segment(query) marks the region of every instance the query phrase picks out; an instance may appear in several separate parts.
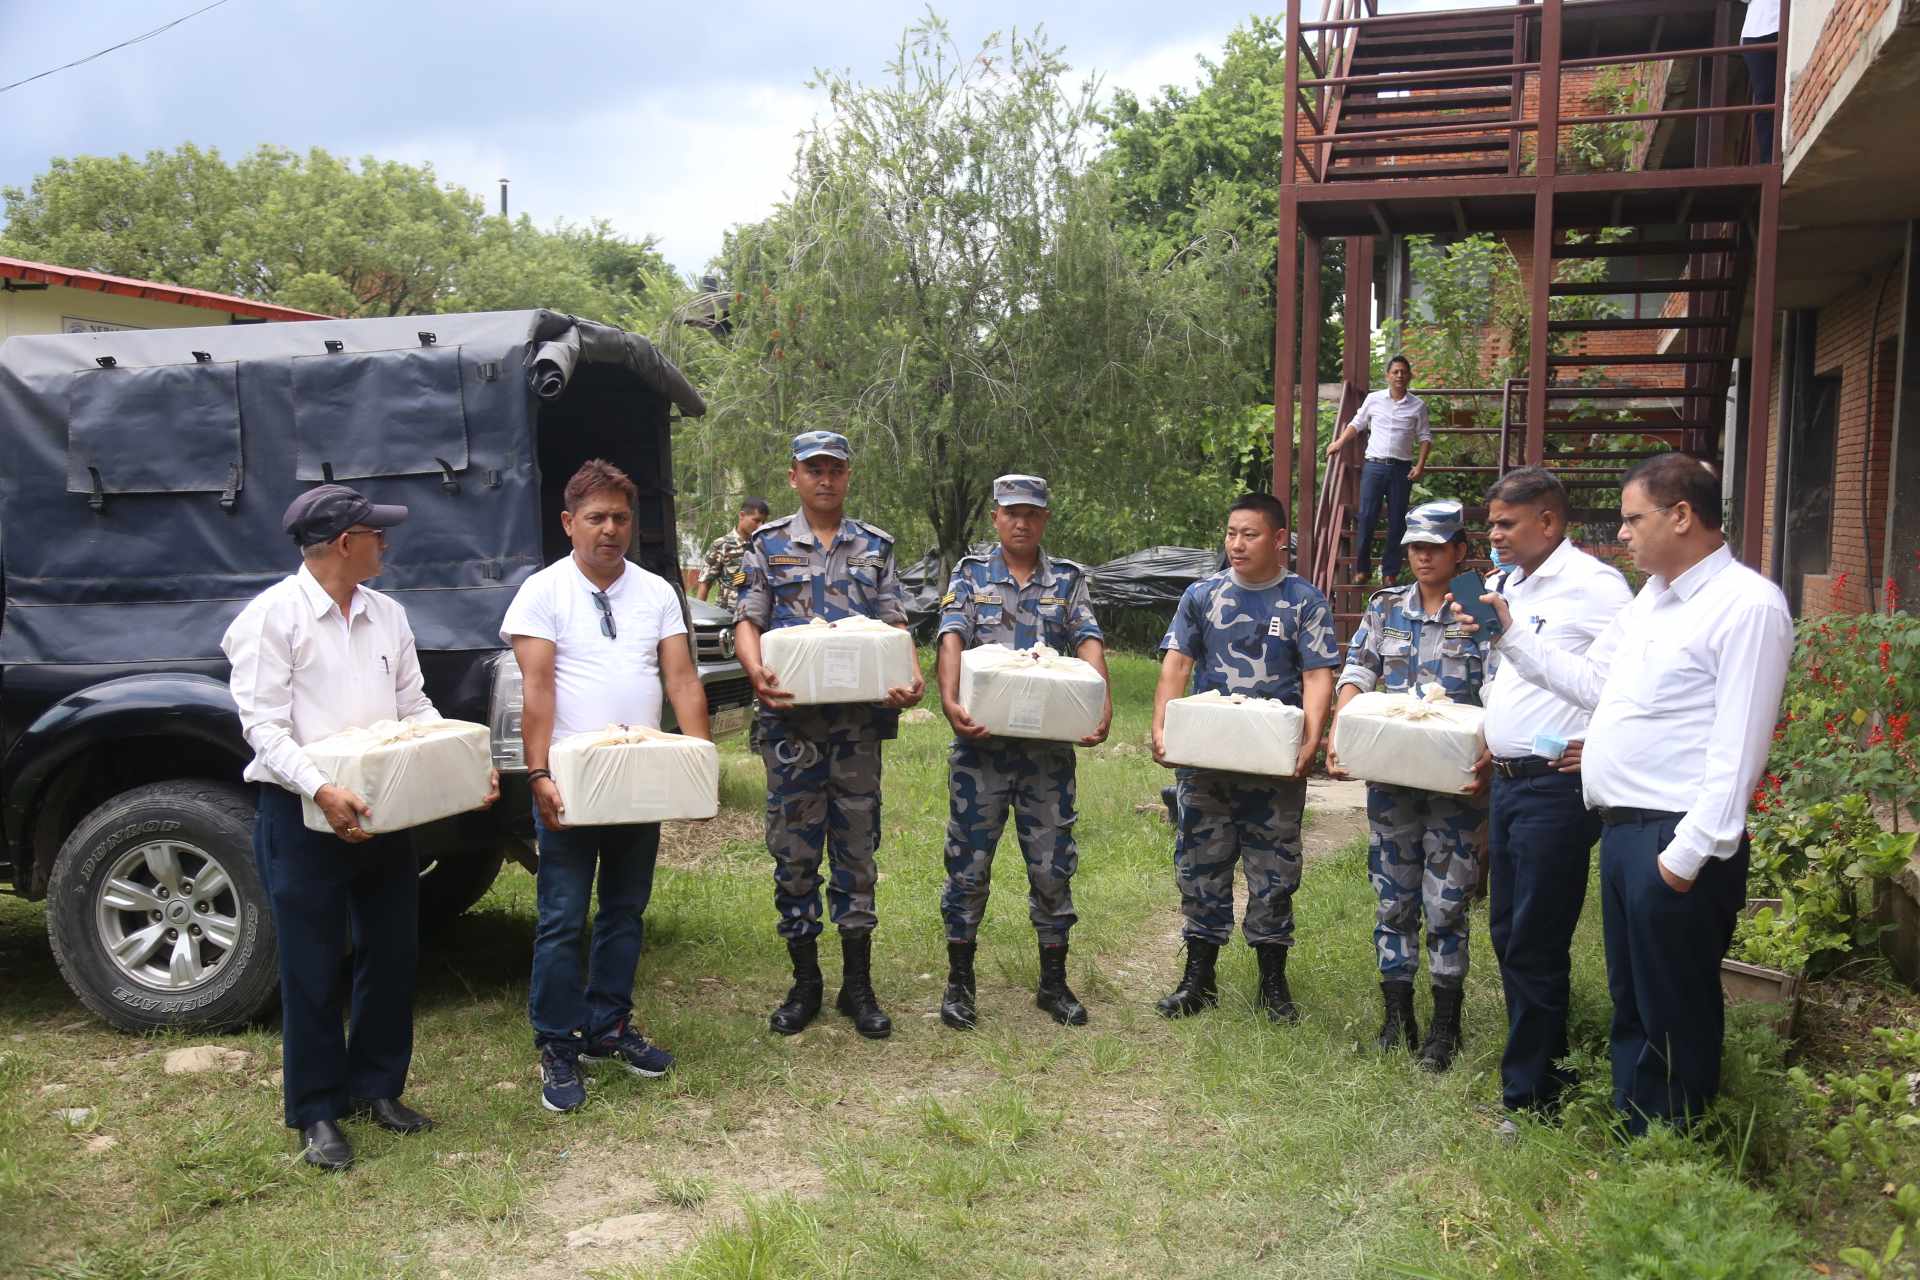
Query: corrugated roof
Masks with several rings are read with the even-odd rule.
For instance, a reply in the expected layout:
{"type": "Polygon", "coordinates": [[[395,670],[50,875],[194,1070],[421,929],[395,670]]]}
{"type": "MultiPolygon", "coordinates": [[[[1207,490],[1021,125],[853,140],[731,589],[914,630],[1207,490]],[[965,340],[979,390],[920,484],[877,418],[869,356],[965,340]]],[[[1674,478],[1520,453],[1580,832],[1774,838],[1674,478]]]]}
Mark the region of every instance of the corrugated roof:
{"type": "Polygon", "coordinates": [[[18,280],[24,283],[40,283],[125,297],[142,298],[225,312],[246,318],[273,321],[321,320],[334,318],[317,313],[176,285],[134,279],[0,256],[0,279],[18,280]]]}

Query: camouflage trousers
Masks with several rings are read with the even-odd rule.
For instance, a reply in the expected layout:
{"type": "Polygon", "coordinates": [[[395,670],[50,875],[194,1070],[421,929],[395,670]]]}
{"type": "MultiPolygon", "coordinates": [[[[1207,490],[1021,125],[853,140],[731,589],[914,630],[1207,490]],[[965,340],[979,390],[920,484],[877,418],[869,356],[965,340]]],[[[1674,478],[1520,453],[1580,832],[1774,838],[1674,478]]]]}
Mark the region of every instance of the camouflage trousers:
{"type": "Polygon", "coordinates": [[[948,940],[974,942],[987,905],[993,857],[1011,808],[1027,870],[1029,915],[1042,944],[1064,944],[1076,917],[1069,885],[1079,861],[1072,831],[1075,820],[1075,760],[1073,746],[1059,743],[1011,740],[982,743],[956,741],[950,749],[950,810],[945,853],[947,877],[940,904],[948,940]]]}
{"type": "Polygon", "coordinates": [[[797,737],[766,737],[759,746],[768,773],[767,844],[774,861],[775,904],[779,915],[778,934],[789,940],[807,940],[821,933],[820,868],[824,853],[830,858],[831,876],[826,885],[831,920],[844,933],[869,933],[875,926],[876,855],[880,834],[882,760],[880,741],[868,738],[819,741],[797,737]]]}
{"type": "Polygon", "coordinates": [[[1461,987],[1468,969],[1468,905],[1479,879],[1478,849],[1484,840],[1489,811],[1483,799],[1368,783],[1369,875],[1379,901],[1374,936],[1381,978],[1411,981],[1419,971],[1420,924],[1424,915],[1431,980],[1436,987],[1461,987]]]}
{"type": "Polygon", "coordinates": [[[1180,889],[1185,938],[1222,945],[1229,941],[1233,924],[1233,878],[1236,859],[1243,865],[1249,894],[1242,930],[1249,945],[1292,945],[1294,930],[1292,899],[1301,879],[1301,826],[1306,794],[1305,779],[1273,779],[1208,770],[1177,770],[1176,886],[1180,889]]]}

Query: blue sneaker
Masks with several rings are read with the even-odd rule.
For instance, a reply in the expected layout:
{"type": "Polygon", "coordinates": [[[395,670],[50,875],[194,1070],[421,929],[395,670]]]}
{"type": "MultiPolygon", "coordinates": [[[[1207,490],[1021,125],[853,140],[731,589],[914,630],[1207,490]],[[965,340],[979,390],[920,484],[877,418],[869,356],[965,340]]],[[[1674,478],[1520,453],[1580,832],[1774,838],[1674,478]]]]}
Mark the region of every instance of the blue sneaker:
{"type": "Polygon", "coordinates": [[[586,1101],[586,1090],[574,1055],[550,1046],[541,1050],[540,1063],[542,1083],[542,1104],[548,1111],[564,1113],[579,1109],[586,1101]]]}
{"type": "Polygon", "coordinates": [[[674,1065],[674,1056],[631,1029],[629,1022],[623,1020],[611,1032],[589,1043],[579,1054],[583,1060],[593,1062],[611,1061],[640,1076],[654,1078],[664,1076],[674,1065]]]}

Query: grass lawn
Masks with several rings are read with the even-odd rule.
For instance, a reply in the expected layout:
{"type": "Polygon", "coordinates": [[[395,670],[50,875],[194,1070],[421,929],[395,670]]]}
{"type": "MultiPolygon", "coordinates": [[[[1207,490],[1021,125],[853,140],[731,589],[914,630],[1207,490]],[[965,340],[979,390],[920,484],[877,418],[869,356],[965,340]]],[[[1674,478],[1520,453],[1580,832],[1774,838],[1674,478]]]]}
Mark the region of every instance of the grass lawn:
{"type": "MultiPolygon", "coordinates": [[[[1481,912],[1476,915],[1464,1058],[1442,1078],[1357,1051],[1378,1021],[1364,843],[1351,841],[1309,861],[1290,973],[1304,1023],[1280,1029],[1255,1016],[1253,953],[1237,943],[1223,958],[1221,1009],[1169,1024],[1150,1008],[1177,973],[1178,916],[1157,769],[1143,747],[1154,669],[1144,658],[1117,659],[1113,740],[1081,755],[1078,910],[1070,977],[1093,1017],[1088,1028],[1059,1029],[1030,1004],[1037,968],[1018,853],[1007,842],[979,958],[981,1030],[955,1034],[935,1019],[945,962],[937,907],[945,811],[945,724],[915,722],[889,748],[875,979],[896,1034],[868,1043],[831,1011],[799,1038],[772,1036],[764,1019],[788,983],[758,819],[763,775],[738,740],[724,747],[723,817],[676,838],[655,888],[636,1015],[681,1063],[663,1082],[599,1072],[584,1111],[560,1118],[541,1110],[526,1013],[533,881],[511,866],[485,902],[423,953],[412,1101],[440,1121],[432,1134],[402,1140],[356,1124],[361,1163],[344,1177],[306,1170],[280,1122],[277,1033],[131,1039],[91,1019],[57,979],[37,904],[0,901],[0,1222],[0,1277],[256,1277],[1301,1276],[1801,1276],[1848,1244],[1880,1246],[1906,1213],[1893,1188],[1920,1175],[1909,1135],[1886,1168],[1817,1153],[1772,1036],[1740,1019],[1728,1053],[1728,1097],[1700,1136],[1623,1144],[1610,1132],[1602,1089],[1589,1087],[1558,1129],[1529,1128],[1512,1148],[1493,1139],[1504,1012],[1481,912]],[[251,1055],[231,1073],[166,1075],[167,1052],[209,1042],[251,1055]]],[[[1593,895],[1576,952],[1576,1032],[1594,1080],[1608,1011],[1593,895]]],[[[1836,1062],[1864,1054],[1865,1030],[1828,1046],[1836,1062]]],[[[839,956],[822,947],[832,995],[839,956]]]]}

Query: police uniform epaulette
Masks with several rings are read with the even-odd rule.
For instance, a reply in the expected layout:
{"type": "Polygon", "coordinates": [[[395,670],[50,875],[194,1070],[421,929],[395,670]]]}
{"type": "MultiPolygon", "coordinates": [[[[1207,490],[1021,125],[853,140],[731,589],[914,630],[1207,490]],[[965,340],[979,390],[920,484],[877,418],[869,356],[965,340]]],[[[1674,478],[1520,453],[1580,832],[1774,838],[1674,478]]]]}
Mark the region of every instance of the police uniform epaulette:
{"type": "Polygon", "coordinates": [[[871,534],[891,544],[895,541],[893,535],[877,526],[863,520],[853,519],[851,522],[871,534]]]}
{"type": "Polygon", "coordinates": [[[753,533],[750,540],[757,539],[775,530],[784,530],[796,519],[799,513],[792,513],[786,516],[774,518],[762,523],[753,533]]]}
{"type": "Polygon", "coordinates": [[[974,563],[985,564],[989,562],[989,556],[985,554],[969,553],[962,556],[957,563],[956,567],[960,564],[974,563]]]}
{"type": "Polygon", "coordinates": [[[1404,589],[1404,584],[1383,587],[1371,593],[1368,599],[1369,605],[1389,594],[1400,592],[1404,589]]]}
{"type": "Polygon", "coordinates": [[[1062,569],[1083,576],[1087,575],[1087,570],[1085,566],[1077,562],[1064,558],[1049,556],[1050,564],[1057,570],[1062,569]]]}

